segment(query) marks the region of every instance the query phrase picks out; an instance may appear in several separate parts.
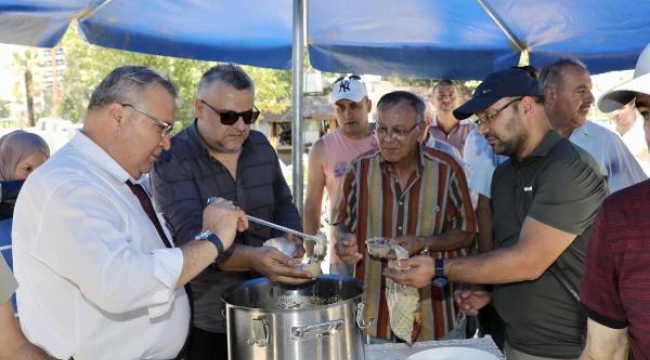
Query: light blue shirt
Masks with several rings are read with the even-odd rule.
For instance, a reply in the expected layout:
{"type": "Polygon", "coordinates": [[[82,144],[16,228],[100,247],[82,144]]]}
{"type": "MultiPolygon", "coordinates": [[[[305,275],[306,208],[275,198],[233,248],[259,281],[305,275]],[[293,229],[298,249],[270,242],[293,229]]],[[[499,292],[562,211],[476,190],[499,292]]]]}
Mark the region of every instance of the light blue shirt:
{"type": "Polygon", "coordinates": [[[583,125],[573,130],[569,140],[584,149],[593,157],[600,168],[601,174],[605,177],[610,193],[614,192],[647,179],[648,178],[638,162],[619,136],[606,128],[591,121],[586,121],[583,125]]]}
{"type": "Polygon", "coordinates": [[[467,175],[468,185],[471,191],[490,198],[492,176],[494,171],[497,167],[508,159],[508,157],[496,154],[491,146],[484,137],[479,134],[475,128],[468,135],[466,139],[464,151],[465,170],[467,175]]]}

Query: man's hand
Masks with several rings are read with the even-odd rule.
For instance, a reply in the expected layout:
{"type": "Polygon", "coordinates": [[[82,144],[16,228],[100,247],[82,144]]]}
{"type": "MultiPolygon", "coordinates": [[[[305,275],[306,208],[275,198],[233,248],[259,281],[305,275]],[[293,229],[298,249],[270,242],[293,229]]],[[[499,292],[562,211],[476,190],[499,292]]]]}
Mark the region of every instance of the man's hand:
{"type": "Polygon", "coordinates": [[[303,258],[305,254],[305,250],[304,243],[302,239],[292,234],[286,234],[283,236],[295,244],[295,249],[296,249],[292,255],[293,258],[297,258],[298,259],[303,258]]]}
{"type": "Polygon", "coordinates": [[[405,235],[407,236],[402,236],[392,239],[391,243],[399,245],[408,251],[410,257],[414,255],[418,254],[424,249],[426,245],[425,238],[419,236],[405,235]]]}
{"type": "Polygon", "coordinates": [[[336,240],[335,249],[338,257],[344,262],[349,265],[353,265],[363,259],[363,255],[358,252],[358,246],[357,239],[356,235],[338,230],[336,233],[336,240]]]}
{"type": "Polygon", "coordinates": [[[245,213],[231,202],[222,198],[218,198],[217,200],[207,205],[203,212],[203,229],[211,231],[219,237],[223,243],[224,249],[228,249],[232,244],[235,238],[237,231],[245,231],[248,227],[248,221],[245,213]]]}
{"type": "Polygon", "coordinates": [[[431,282],[435,272],[434,263],[434,259],[428,256],[417,256],[404,260],[400,260],[398,263],[401,268],[399,271],[391,268],[386,268],[382,274],[400,284],[417,288],[421,288],[431,286],[431,282]]]}
{"type": "Polygon", "coordinates": [[[491,301],[491,297],[490,293],[478,287],[456,290],[454,294],[454,298],[460,310],[468,315],[473,316],[478,315],[480,309],[487,305],[491,301]]]}
{"type": "Polygon", "coordinates": [[[267,246],[251,249],[256,253],[251,258],[251,269],[270,279],[271,281],[294,285],[301,284],[315,280],[309,271],[303,271],[295,269],[294,266],[300,262],[287,256],[275,248],[267,246]]]}

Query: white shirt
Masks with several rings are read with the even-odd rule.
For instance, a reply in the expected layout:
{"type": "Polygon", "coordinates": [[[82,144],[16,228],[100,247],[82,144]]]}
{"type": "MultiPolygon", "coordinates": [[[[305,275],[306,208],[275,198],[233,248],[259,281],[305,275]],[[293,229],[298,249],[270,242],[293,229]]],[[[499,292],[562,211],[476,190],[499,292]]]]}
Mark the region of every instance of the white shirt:
{"type": "MultiPolygon", "coordinates": [[[[444,141],[434,137],[432,134],[430,134],[424,146],[442,151],[450,155],[460,164],[464,171],[467,179],[469,179],[471,172],[471,170],[466,162],[462,158],[461,152],[454,146],[444,141]]],[[[473,209],[476,209],[478,201],[479,192],[469,186],[470,194],[470,199],[472,203],[473,209]]],[[[470,135],[472,132],[476,132],[476,130],[471,130],[470,135]]],[[[467,143],[465,141],[465,148],[467,143]]]]}
{"type": "Polygon", "coordinates": [[[468,135],[466,139],[464,151],[464,159],[466,164],[465,169],[468,181],[468,186],[472,192],[476,192],[488,198],[491,198],[491,183],[493,173],[497,167],[508,159],[508,157],[496,154],[491,146],[484,137],[479,134],[475,128],[468,135]]]}
{"type": "Polygon", "coordinates": [[[635,158],[623,142],[619,135],[591,121],[586,121],[583,125],[573,130],[569,140],[587,151],[594,159],[600,167],[601,174],[605,176],[610,193],[614,192],[647,179],[646,175],[635,158]]]}
{"type": "Polygon", "coordinates": [[[125,183],[129,176],[109,155],[82,133],[78,134],[27,179],[23,187],[15,209],[13,228],[14,273],[21,285],[17,293],[23,330],[29,339],[58,358],[123,360],[134,359],[173,359],[183,347],[189,327],[190,315],[189,301],[184,289],[174,289],[182,271],[183,257],[180,248],[166,249],[152,223],[125,183]]]}
{"type": "Polygon", "coordinates": [[[643,126],[643,119],[637,119],[629,130],[621,136],[622,140],[639,163],[641,167],[647,175],[650,174],[650,154],[645,137],[645,132],[643,126]]]}

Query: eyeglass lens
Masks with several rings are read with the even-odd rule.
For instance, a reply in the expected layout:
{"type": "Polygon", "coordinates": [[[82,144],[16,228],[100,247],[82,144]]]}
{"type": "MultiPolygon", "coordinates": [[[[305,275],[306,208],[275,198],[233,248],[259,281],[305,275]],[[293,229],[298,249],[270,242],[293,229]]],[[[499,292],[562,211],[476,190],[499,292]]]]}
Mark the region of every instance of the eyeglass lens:
{"type": "Polygon", "coordinates": [[[220,122],[224,125],[232,125],[236,123],[241,116],[245,124],[252,124],[259,118],[260,112],[254,105],[253,109],[242,112],[237,112],[229,110],[219,110],[215,108],[200,98],[199,101],[207,106],[216,113],[220,116],[220,122]]]}

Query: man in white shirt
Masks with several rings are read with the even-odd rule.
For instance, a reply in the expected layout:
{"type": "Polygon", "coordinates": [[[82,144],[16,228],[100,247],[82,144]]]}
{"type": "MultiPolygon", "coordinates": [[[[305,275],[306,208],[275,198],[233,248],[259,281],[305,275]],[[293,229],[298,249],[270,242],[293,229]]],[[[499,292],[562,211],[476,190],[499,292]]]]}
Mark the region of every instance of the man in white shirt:
{"type": "Polygon", "coordinates": [[[578,60],[565,58],[557,61],[543,68],[539,77],[540,87],[544,93],[546,114],[553,127],[575,144],[587,151],[596,161],[600,167],[600,171],[606,179],[610,193],[647,179],[647,177],[634,157],[617,134],[591,121],[586,120],[589,110],[594,103],[594,98],[591,92],[592,86],[590,75],[584,64],[578,60]]]}
{"type": "Polygon", "coordinates": [[[139,184],[162,150],[169,148],[178,91],[170,79],[151,69],[139,66],[125,66],[113,70],[92,93],[82,130],[26,181],[16,205],[13,228],[14,268],[20,287],[17,293],[23,329],[28,339],[59,359],[175,359],[184,346],[190,323],[190,305],[183,287],[192,278],[223,255],[232,243],[237,230],[244,230],[248,225],[244,213],[222,198],[207,206],[203,213],[203,232],[195,241],[178,248],[172,247],[170,232],[161,214],[154,213],[149,197],[139,184]]]}
{"type": "Polygon", "coordinates": [[[646,142],[644,130],[643,119],[639,117],[634,101],[632,101],[620,108],[613,111],[609,114],[610,119],[616,124],[615,130],[621,137],[624,143],[635,157],[646,174],[650,174],[650,153],[646,142]]]}

